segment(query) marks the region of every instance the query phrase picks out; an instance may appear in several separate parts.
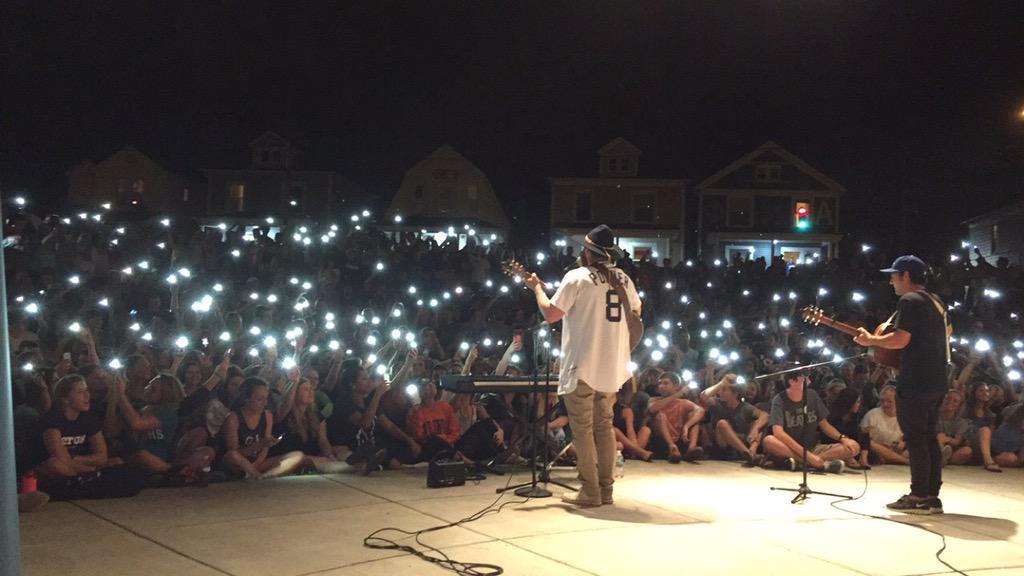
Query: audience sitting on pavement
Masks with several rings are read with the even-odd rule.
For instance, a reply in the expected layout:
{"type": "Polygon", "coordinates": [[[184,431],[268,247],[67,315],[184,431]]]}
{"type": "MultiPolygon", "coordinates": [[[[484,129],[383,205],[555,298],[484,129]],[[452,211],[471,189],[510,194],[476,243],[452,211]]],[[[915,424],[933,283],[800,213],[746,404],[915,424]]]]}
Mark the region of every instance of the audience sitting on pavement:
{"type": "Polygon", "coordinates": [[[854,439],[847,437],[832,426],[827,419],[829,411],[815,390],[806,388],[807,377],[798,367],[785,375],[787,387],[773,398],[769,418],[772,434],[764,439],[764,449],[770,458],[794,470],[800,462],[815,469],[840,474],[845,468],[844,461],[860,453],[860,447],[854,439]],[[832,444],[821,443],[819,434],[836,441],[832,444]]]}
{"type": "Polygon", "coordinates": [[[961,409],[964,402],[963,393],[957,390],[949,390],[946,394],[940,409],[937,424],[937,436],[942,452],[944,464],[964,465],[971,461],[973,455],[973,451],[966,441],[966,434],[970,425],[962,415],[961,409]]]}
{"type": "MultiPolygon", "coordinates": [[[[145,472],[151,485],[229,476],[260,478],[302,470],[371,472],[415,463],[431,456],[436,437],[469,462],[520,462],[537,451],[525,442],[529,425],[547,404],[558,425],[557,402],[533,405],[521,394],[453,394],[433,402],[439,380],[449,375],[519,375],[546,371],[534,345],[541,343],[557,362],[557,324],[537,342],[518,339],[536,312],[529,293],[499,276],[500,263],[510,257],[529,263],[537,247],[511,248],[496,237],[451,234],[439,243],[430,233],[384,231],[369,222],[343,226],[305,222],[214,226],[165,217],[127,221],[34,214],[17,210],[5,221],[10,352],[14,362],[16,460],[19,477],[34,471],[63,498],[85,493],[50,481],[85,476],[100,468],[145,472]],[[425,427],[423,417],[449,404],[453,417],[435,432],[425,427]],[[418,407],[404,390],[409,382],[421,392],[418,407]]],[[[880,269],[889,259],[879,251],[797,264],[780,256],[719,262],[682,259],[675,267],[646,258],[622,262],[643,294],[646,337],[634,354],[636,383],[627,383],[616,405],[617,439],[627,457],[647,461],[653,453],[673,461],[713,457],[758,463],[767,457],[795,468],[805,445],[813,469],[867,466],[867,451],[897,462],[888,432],[891,371],[856,356],[863,351],[841,333],[799,322],[801,305],[811,302],[846,322],[871,329],[891,313],[895,299],[880,269]],[[837,359],[807,372],[811,422],[798,422],[791,409],[803,399],[792,378],[779,394],[768,381],[754,379],[798,362],[800,366],[837,359]]],[[[935,273],[929,288],[946,302],[953,324],[953,369],[938,436],[949,464],[980,464],[992,472],[1021,465],[1020,388],[1024,346],[1022,269],[958,248],[953,256],[930,258],[935,273]]],[[[553,285],[576,258],[572,247],[536,259],[537,273],[553,285]]],[[[572,431],[559,424],[554,430],[568,447],[572,431]]]]}
{"type": "Polygon", "coordinates": [[[768,414],[747,403],[744,398],[746,384],[737,383],[738,377],[734,374],[727,374],[721,381],[699,393],[701,402],[709,411],[710,427],[713,431],[714,445],[724,459],[733,459],[738,456],[743,458],[749,465],[761,465],[765,458],[759,451],[764,429],[768,421],[768,414]]]}
{"type": "Polygon", "coordinates": [[[969,389],[965,404],[964,415],[968,423],[968,427],[965,436],[967,443],[971,450],[975,460],[980,456],[984,469],[991,472],[1002,472],[1000,466],[995,461],[992,455],[992,436],[993,430],[996,426],[997,412],[993,409],[994,404],[991,386],[985,381],[981,380],[972,385],[969,389]]]}
{"type": "Polygon", "coordinates": [[[903,434],[897,421],[896,410],[896,386],[886,385],[879,392],[880,405],[868,411],[864,416],[860,424],[861,430],[870,436],[870,452],[879,464],[909,464],[909,457],[903,434]]]}
{"type": "Polygon", "coordinates": [[[652,432],[651,439],[651,450],[657,457],[665,457],[672,463],[678,463],[682,460],[695,460],[703,456],[703,448],[698,444],[700,437],[700,422],[706,413],[702,407],[688,399],[688,389],[682,386],[680,379],[675,373],[667,372],[662,374],[658,381],[658,397],[652,398],[648,408],[652,432]]]}

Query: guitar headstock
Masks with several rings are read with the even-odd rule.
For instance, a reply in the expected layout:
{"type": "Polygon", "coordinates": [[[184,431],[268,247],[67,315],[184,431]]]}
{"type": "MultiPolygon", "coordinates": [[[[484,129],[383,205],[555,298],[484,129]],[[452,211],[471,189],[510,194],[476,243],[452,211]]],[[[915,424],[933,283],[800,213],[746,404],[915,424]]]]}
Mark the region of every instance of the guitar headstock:
{"type": "Polygon", "coordinates": [[[532,274],[520,263],[512,258],[502,263],[502,272],[514,279],[517,278],[520,280],[524,281],[532,274]]]}
{"type": "Polygon", "coordinates": [[[830,319],[823,311],[820,307],[809,305],[801,308],[801,316],[804,322],[814,325],[818,325],[821,321],[830,319]]]}

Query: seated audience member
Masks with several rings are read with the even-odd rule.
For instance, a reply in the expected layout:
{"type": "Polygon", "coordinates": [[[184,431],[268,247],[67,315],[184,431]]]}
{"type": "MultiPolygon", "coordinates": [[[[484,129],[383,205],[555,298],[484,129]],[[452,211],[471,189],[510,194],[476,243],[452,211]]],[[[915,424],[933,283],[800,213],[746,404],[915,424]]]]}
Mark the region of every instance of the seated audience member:
{"type": "Polygon", "coordinates": [[[619,448],[628,457],[646,461],[650,461],[654,453],[644,448],[650,442],[651,430],[648,426],[639,426],[635,419],[633,410],[627,401],[629,394],[628,385],[619,390],[613,409],[613,427],[619,448]]]}
{"type": "Polygon", "coordinates": [[[826,406],[831,406],[841,391],[847,388],[846,384],[843,380],[836,378],[832,378],[826,385],[824,389],[825,393],[824,399],[826,406]]]}
{"type": "Polygon", "coordinates": [[[203,430],[193,431],[197,437],[203,439],[200,444],[209,444],[211,439],[217,438],[223,423],[231,411],[230,407],[234,405],[245,377],[242,369],[233,365],[228,368],[226,381],[216,389],[215,395],[207,405],[203,430]]]}
{"type": "Polygon", "coordinates": [[[420,399],[419,405],[413,407],[407,418],[406,432],[415,443],[412,447],[413,453],[418,461],[429,461],[439,454],[447,452],[454,454],[456,445],[460,434],[458,421],[450,404],[438,398],[438,390],[435,380],[427,378],[418,386],[420,399]]]}
{"type": "Polygon", "coordinates": [[[146,432],[140,443],[139,449],[132,457],[133,463],[152,473],[178,476],[187,482],[202,481],[215,455],[213,448],[202,446],[183,452],[175,452],[175,441],[179,420],[179,407],[184,396],[184,388],[177,378],[168,374],[161,374],[154,378],[144,390],[146,405],[140,412],[141,417],[152,416],[160,425],[146,432]]]}
{"type": "Polygon", "coordinates": [[[287,413],[278,416],[273,427],[274,436],[281,440],[269,450],[269,456],[273,457],[295,451],[301,452],[305,457],[301,465],[312,468],[322,473],[336,473],[348,467],[338,456],[347,456],[348,447],[340,446],[336,449],[331,446],[327,436],[326,422],[316,408],[314,384],[309,380],[304,378],[287,392],[293,397],[286,402],[290,407],[287,413]]]}
{"type": "Polygon", "coordinates": [[[681,385],[679,377],[674,373],[666,372],[661,375],[658,381],[658,397],[653,397],[648,407],[652,431],[651,450],[656,456],[665,457],[672,463],[677,463],[684,459],[691,461],[703,457],[703,449],[699,446],[700,422],[704,416],[705,410],[685,397],[689,394],[687,389],[681,385]]]}
{"type": "Polygon", "coordinates": [[[16,471],[19,476],[39,463],[35,460],[39,455],[36,448],[41,432],[39,427],[43,416],[49,412],[52,406],[49,389],[47,383],[48,375],[53,373],[52,369],[39,366],[26,373],[22,373],[13,387],[12,393],[14,408],[13,414],[15,457],[16,471]]]}
{"type": "Polygon", "coordinates": [[[153,376],[153,366],[149,358],[141,354],[133,354],[126,359],[124,369],[127,380],[126,395],[130,401],[142,401],[143,391],[153,376]]]}
{"type": "Polygon", "coordinates": [[[759,465],[763,463],[763,455],[758,453],[764,428],[768,420],[768,414],[745,402],[743,395],[746,384],[737,384],[737,375],[728,373],[719,382],[701,392],[700,396],[701,402],[709,409],[711,426],[714,436],[714,446],[722,452],[723,458],[730,459],[738,456],[743,458],[751,465],[759,465]]]}
{"type": "MultiPolygon", "coordinates": [[[[86,382],[80,375],[70,374],[60,379],[55,385],[53,395],[53,407],[43,418],[40,424],[43,461],[36,469],[40,477],[40,488],[56,498],[70,498],[91,495],[87,493],[80,495],[76,489],[80,483],[95,477],[95,472],[101,469],[122,465],[121,459],[108,457],[101,421],[89,411],[90,397],[86,382]]],[[[103,494],[91,494],[98,497],[103,494]]]]}
{"type": "Polygon", "coordinates": [[[985,381],[977,381],[970,389],[966,398],[964,416],[968,423],[968,427],[965,437],[967,445],[972,449],[974,462],[980,458],[985,470],[992,472],[1002,472],[1001,467],[995,461],[992,455],[992,433],[995,426],[996,415],[991,408],[992,397],[991,388],[985,381]]]}
{"type": "Polygon", "coordinates": [[[243,383],[233,410],[227,417],[221,429],[221,439],[223,454],[223,465],[228,472],[244,476],[247,479],[259,479],[283,475],[292,472],[302,463],[303,457],[302,453],[297,451],[271,457],[268,449],[277,443],[278,439],[272,435],[273,416],[266,408],[269,392],[269,388],[266,382],[258,378],[248,378],[243,383]]]}
{"type": "MultiPolygon", "coordinates": [[[[869,448],[871,440],[870,434],[860,428],[862,397],[860,392],[852,388],[846,388],[838,392],[832,404],[827,406],[829,413],[829,422],[843,435],[855,439],[860,448],[859,454],[853,455],[846,460],[846,464],[852,468],[859,469],[869,469],[869,448]]],[[[823,435],[821,439],[826,444],[833,443],[831,439],[823,435]]]]}
{"type": "Polygon", "coordinates": [[[1005,407],[1002,412],[1002,422],[992,434],[991,449],[995,463],[1004,468],[1019,467],[1024,465],[1024,400],[1005,407]]]}
{"type": "Polygon", "coordinates": [[[775,461],[784,463],[794,471],[802,460],[806,448],[806,464],[818,470],[840,473],[845,469],[844,461],[861,450],[855,441],[835,429],[828,421],[828,411],[820,397],[811,388],[806,391],[807,414],[804,413],[804,386],[807,378],[802,372],[791,372],[784,377],[787,387],[773,397],[769,418],[772,434],[764,438],[763,445],[766,454],[775,461]],[[819,433],[838,442],[835,444],[819,444],[819,433]]]}
{"type": "MultiPolygon", "coordinates": [[[[106,395],[106,407],[103,411],[103,428],[104,436],[108,443],[108,453],[124,459],[131,459],[139,448],[139,437],[162,426],[160,421],[151,414],[141,414],[136,407],[136,403],[128,395],[129,383],[123,375],[114,371],[110,376],[112,380],[106,395]]],[[[139,393],[138,407],[144,406],[145,387],[139,393]]]]}
{"type": "Polygon", "coordinates": [[[870,450],[880,464],[909,464],[909,454],[896,415],[896,388],[891,385],[885,385],[879,393],[879,406],[868,411],[862,419],[860,426],[863,431],[870,435],[870,450]]]}
{"type": "Polygon", "coordinates": [[[940,410],[937,422],[937,437],[942,451],[944,464],[960,465],[969,463],[972,458],[972,450],[965,440],[969,425],[967,420],[960,415],[963,399],[961,392],[954,390],[949,390],[946,395],[940,410]]]}
{"type": "Polygon", "coordinates": [[[223,387],[227,379],[231,366],[232,350],[228,348],[223,355],[220,362],[205,381],[201,383],[197,373],[201,376],[201,361],[197,358],[188,364],[187,368],[177,371],[194,381],[191,389],[183,384],[184,396],[178,407],[178,417],[182,434],[178,442],[179,453],[192,454],[197,450],[208,445],[211,437],[207,435],[206,418],[210,403],[217,397],[218,387],[223,387]]]}
{"type": "Polygon", "coordinates": [[[362,474],[367,474],[378,469],[378,464],[387,461],[388,452],[377,444],[377,412],[381,400],[388,387],[387,382],[372,383],[365,369],[355,362],[342,369],[338,386],[334,389],[333,412],[327,421],[328,439],[332,446],[344,445],[349,447],[351,454],[347,461],[350,465],[359,465],[358,471],[362,474]]]}

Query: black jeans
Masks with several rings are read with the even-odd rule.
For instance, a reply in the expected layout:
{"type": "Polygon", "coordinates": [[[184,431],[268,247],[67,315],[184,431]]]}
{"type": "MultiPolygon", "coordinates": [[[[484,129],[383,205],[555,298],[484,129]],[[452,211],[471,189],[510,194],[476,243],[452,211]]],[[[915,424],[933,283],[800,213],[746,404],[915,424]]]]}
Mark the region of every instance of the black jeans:
{"type": "Polygon", "coordinates": [[[909,455],[911,474],[911,494],[917,496],[938,496],[941,485],[942,461],[941,451],[937,438],[937,423],[939,411],[945,392],[907,393],[897,390],[896,406],[898,423],[902,431],[909,455]]]}

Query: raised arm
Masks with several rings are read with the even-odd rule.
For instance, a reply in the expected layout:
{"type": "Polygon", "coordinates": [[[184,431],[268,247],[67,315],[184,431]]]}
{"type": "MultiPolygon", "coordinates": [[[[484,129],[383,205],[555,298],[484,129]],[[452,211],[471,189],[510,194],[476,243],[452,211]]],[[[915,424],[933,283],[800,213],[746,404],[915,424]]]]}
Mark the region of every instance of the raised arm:
{"type": "Polygon", "coordinates": [[[565,312],[554,306],[544,291],[543,282],[533,273],[525,279],[525,283],[534,293],[538,308],[542,314],[546,322],[553,324],[561,320],[565,312]]]}
{"type": "Polygon", "coordinates": [[[496,366],[494,372],[495,375],[504,375],[506,372],[511,361],[512,356],[523,349],[523,344],[514,339],[508,347],[496,366]]]}

